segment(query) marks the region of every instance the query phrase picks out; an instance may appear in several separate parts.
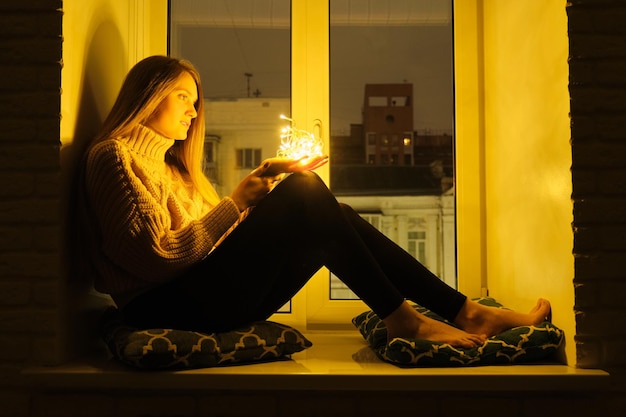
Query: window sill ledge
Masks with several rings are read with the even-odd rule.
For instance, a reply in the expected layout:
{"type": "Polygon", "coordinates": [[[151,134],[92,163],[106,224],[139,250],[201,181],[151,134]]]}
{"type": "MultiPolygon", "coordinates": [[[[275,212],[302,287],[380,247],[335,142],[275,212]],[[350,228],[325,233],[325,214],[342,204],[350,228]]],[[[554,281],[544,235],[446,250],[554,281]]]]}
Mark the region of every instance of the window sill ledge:
{"type": "Polygon", "coordinates": [[[53,367],[34,367],[23,370],[24,383],[32,387],[62,389],[102,389],[115,390],[138,389],[156,390],[163,389],[239,391],[311,391],[432,391],[497,392],[525,391],[578,392],[601,391],[609,388],[609,374],[599,370],[579,369],[556,363],[547,363],[530,365],[488,366],[457,368],[400,368],[379,360],[356,332],[321,331],[306,333],[315,346],[295,355],[289,360],[276,362],[181,371],[149,372],[136,371],[122,366],[110,360],[90,360],[53,367]]]}

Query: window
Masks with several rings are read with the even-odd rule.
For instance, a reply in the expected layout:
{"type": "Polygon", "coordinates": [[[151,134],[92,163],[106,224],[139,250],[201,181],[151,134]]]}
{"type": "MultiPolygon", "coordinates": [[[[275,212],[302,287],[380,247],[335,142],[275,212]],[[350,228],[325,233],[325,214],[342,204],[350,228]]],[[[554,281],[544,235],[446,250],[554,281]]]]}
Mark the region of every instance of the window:
{"type": "MultiPolygon", "coordinates": [[[[214,0],[171,0],[170,53],[192,60],[199,67],[204,83],[208,133],[221,137],[215,160],[222,180],[218,192],[223,195],[231,190],[241,178],[227,167],[253,168],[265,157],[274,155],[278,144],[279,114],[289,115],[301,128],[315,132],[323,139],[331,157],[331,164],[318,171],[342,202],[365,197],[371,202],[354,202],[357,210],[403,244],[416,257],[433,256],[432,267],[455,262],[454,250],[433,249],[430,245],[440,246],[443,218],[440,207],[454,205],[454,195],[442,196],[441,179],[432,177],[430,166],[434,151],[448,170],[452,167],[452,149],[447,147],[418,147],[416,132],[444,132],[453,138],[452,39],[451,0],[435,0],[424,8],[418,0],[399,2],[391,0],[332,0],[328,2],[275,0],[271,2],[214,0]],[[417,209],[428,211],[429,230],[409,230],[408,221],[417,209]],[[417,204],[414,198],[430,200],[427,207],[403,207],[404,203],[417,204]],[[371,199],[378,201],[375,210],[391,208],[396,211],[373,215],[371,199]],[[333,159],[334,143],[343,143],[342,156],[333,159]],[[390,197],[404,199],[403,203],[391,202],[390,197]],[[437,211],[439,217],[430,215],[430,211],[437,211]],[[441,256],[451,257],[443,262],[441,256]]],[[[292,314],[296,319],[316,323],[343,321],[364,306],[343,296],[335,303],[329,295],[335,285],[328,271],[320,271],[292,304],[292,314]]],[[[447,236],[454,235],[454,208],[446,212],[447,236]]],[[[448,275],[445,280],[455,286],[456,277],[448,275]]]]}
{"type": "Polygon", "coordinates": [[[387,106],[388,102],[387,97],[375,96],[370,96],[368,102],[368,106],[371,107],[383,107],[387,106]]]}
{"type": "Polygon", "coordinates": [[[217,146],[220,139],[218,136],[212,135],[205,135],[204,151],[204,155],[203,168],[205,174],[214,186],[218,186],[219,182],[218,168],[216,158],[217,150],[217,146]]]}
{"type": "Polygon", "coordinates": [[[426,243],[426,231],[412,231],[408,233],[408,247],[407,251],[414,257],[419,260],[423,263],[427,263],[425,247],[426,243]]]}
{"type": "Polygon", "coordinates": [[[245,168],[253,169],[260,165],[261,161],[262,150],[259,148],[254,149],[250,148],[243,149],[236,149],[236,166],[241,169],[245,168]]]}
{"type": "Polygon", "coordinates": [[[408,106],[409,104],[409,97],[403,96],[397,96],[391,98],[391,105],[394,106],[408,106]]]}

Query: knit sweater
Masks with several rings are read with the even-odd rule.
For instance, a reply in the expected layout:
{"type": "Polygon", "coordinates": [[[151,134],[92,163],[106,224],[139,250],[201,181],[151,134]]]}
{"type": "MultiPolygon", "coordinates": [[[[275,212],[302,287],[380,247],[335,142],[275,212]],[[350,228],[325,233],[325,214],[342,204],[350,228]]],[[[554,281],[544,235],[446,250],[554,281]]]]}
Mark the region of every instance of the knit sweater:
{"type": "Polygon", "coordinates": [[[109,139],[95,144],[87,152],[84,169],[84,186],[83,211],[89,217],[88,238],[91,248],[91,260],[96,273],[94,285],[96,290],[110,294],[118,304],[125,304],[129,299],[147,289],[170,280],[204,258],[219,240],[240,218],[239,209],[228,196],[213,207],[194,189],[177,168],[165,162],[165,154],[175,141],[168,139],[143,126],[137,126],[128,137],[109,139]]]}

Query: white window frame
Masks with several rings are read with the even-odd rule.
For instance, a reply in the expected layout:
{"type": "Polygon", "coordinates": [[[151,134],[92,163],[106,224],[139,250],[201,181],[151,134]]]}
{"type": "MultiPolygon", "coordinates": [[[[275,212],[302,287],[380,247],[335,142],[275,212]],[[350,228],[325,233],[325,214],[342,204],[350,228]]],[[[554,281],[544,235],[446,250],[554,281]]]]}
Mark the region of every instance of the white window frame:
{"type": "MultiPolygon", "coordinates": [[[[479,43],[477,25],[478,20],[477,11],[472,8],[472,3],[454,2],[455,61],[456,189],[456,205],[458,212],[452,222],[457,232],[457,263],[458,275],[462,277],[457,288],[469,296],[478,296],[486,285],[484,259],[484,210],[481,162],[481,154],[484,150],[481,144],[481,106],[475,106],[480,100],[480,79],[477,50],[479,43]]],[[[329,3],[315,0],[292,1],[292,119],[297,120],[300,128],[318,132],[328,150],[330,112],[329,75],[324,69],[329,69],[329,3]]],[[[278,318],[284,322],[302,325],[312,328],[320,326],[335,327],[345,323],[350,329],[349,319],[367,308],[361,301],[326,301],[318,299],[321,293],[328,299],[328,270],[322,270],[314,276],[308,285],[292,299],[292,313],[280,314],[278,318]]],[[[328,183],[329,171],[327,166],[316,171],[328,183]]]]}

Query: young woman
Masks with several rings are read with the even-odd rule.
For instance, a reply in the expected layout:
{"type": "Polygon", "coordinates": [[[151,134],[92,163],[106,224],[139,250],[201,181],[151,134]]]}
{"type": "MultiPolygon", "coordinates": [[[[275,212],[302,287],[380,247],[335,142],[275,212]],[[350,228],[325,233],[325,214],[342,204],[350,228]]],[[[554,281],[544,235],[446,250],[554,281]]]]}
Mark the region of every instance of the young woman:
{"type": "Polygon", "coordinates": [[[307,160],[269,159],[245,177],[229,197],[219,197],[201,171],[204,136],[203,93],[198,73],[189,62],[155,55],[140,62],[129,72],[110,114],[86,154],[82,174],[81,210],[88,225],[85,235],[95,273],[95,289],[110,294],[130,324],[139,327],[168,327],[209,332],[230,330],[253,321],[266,319],[290,299],[320,267],[327,266],[384,320],[390,337],[422,338],[468,348],[482,343],[485,339],[510,327],[539,323],[549,314],[550,304],[542,298],[528,314],[485,307],[470,300],[440,280],[346,205],[340,204],[312,170],[327,162],[323,156],[307,160]],[[457,324],[458,328],[430,319],[416,312],[406,300],[417,302],[457,324]]]}

